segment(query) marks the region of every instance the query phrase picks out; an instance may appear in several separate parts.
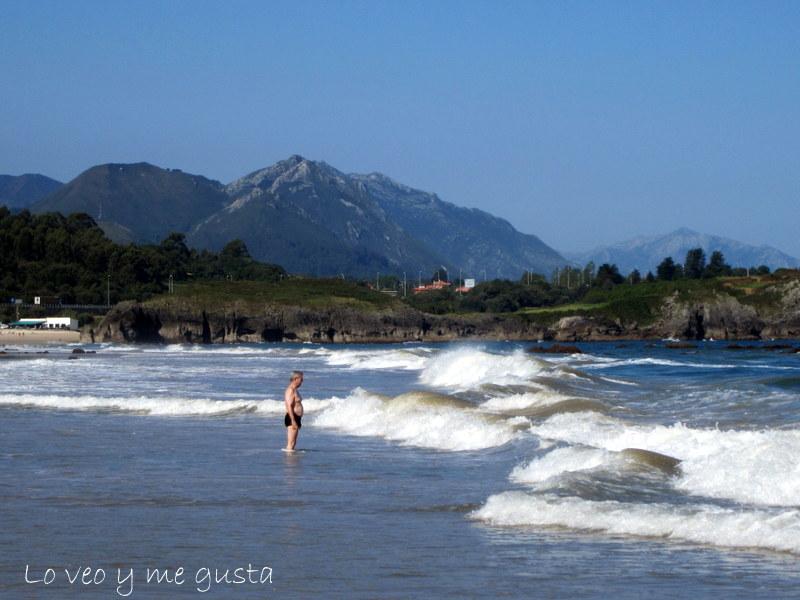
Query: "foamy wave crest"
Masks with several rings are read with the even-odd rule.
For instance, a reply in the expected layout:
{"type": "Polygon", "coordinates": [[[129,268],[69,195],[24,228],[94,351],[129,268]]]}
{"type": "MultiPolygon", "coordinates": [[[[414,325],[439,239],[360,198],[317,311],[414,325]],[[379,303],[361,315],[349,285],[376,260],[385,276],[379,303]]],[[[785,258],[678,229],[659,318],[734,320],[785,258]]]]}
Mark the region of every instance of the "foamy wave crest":
{"type": "Polygon", "coordinates": [[[539,490],[549,486],[557,486],[562,475],[599,469],[627,470],[632,467],[638,469],[645,468],[659,471],[668,476],[680,474],[679,466],[680,461],[668,455],[636,448],[627,448],[620,452],[581,446],[571,446],[553,449],[543,456],[514,468],[509,477],[512,482],[529,485],[539,490]],[[548,486],[538,485],[547,482],[548,486]]]}
{"type": "Polygon", "coordinates": [[[493,413],[499,413],[507,415],[532,417],[541,419],[559,413],[590,411],[601,412],[607,412],[608,408],[605,404],[594,400],[574,397],[562,394],[555,391],[542,388],[541,390],[491,398],[480,405],[478,409],[493,413]]]}
{"type": "Polygon", "coordinates": [[[358,436],[374,436],[408,445],[451,451],[462,451],[477,450],[500,446],[512,440],[516,435],[513,422],[495,418],[465,406],[464,402],[446,396],[421,392],[404,394],[395,398],[383,397],[358,388],[347,397],[332,399],[329,407],[321,412],[313,421],[314,425],[358,436]]]}
{"type": "MultiPolygon", "coordinates": [[[[281,414],[285,412],[284,402],[272,400],[224,400],[166,397],[161,398],[145,397],[119,397],[36,395],[1,395],[0,405],[76,411],[119,412],[158,416],[222,416],[246,413],[281,414]]],[[[306,399],[303,406],[310,412],[323,409],[329,405],[329,401],[306,399]]]]}
{"type": "MultiPolygon", "coordinates": [[[[598,360],[599,357],[593,357],[593,361],[582,365],[581,368],[588,370],[593,370],[610,368],[622,366],[661,366],[696,369],[711,369],[715,370],[740,368],[743,365],[735,363],[719,363],[685,362],[667,359],[650,357],[623,359],[608,359],[598,360]]],[[[783,366],[768,364],[752,364],[747,364],[747,369],[790,370],[798,370],[800,367],[783,366]]]]}
{"type": "Polygon", "coordinates": [[[331,351],[326,360],[327,364],[334,366],[346,366],[352,369],[367,369],[376,370],[385,369],[408,370],[419,370],[423,369],[431,351],[427,349],[391,349],[387,350],[360,350],[356,351],[344,350],[331,351]]]}
{"type": "Polygon", "coordinates": [[[653,425],[632,425],[619,420],[596,414],[597,413],[558,414],[530,428],[539,437],[619,452],[627,448],[645,449],[680,459],[680,473],[675,483],[676,487],[690,494],[734,500],[740,502],[770,506],[800,506],[800,471],[797,458],[800,454],[800,430],[723,431],[715,429],[694,429],[679,423],[671,426],[653,425]]]}
{"type": "MultiPolygon", "coordinates": [[[[299,353],[296,349],[264,344],[177,344],[155,345],[140,345],[113,343],[104,343],[97,346],[98,350],[104,353],[129,353],[152,354],[186,354],[195,356],[202,355],[280,355],[293,356],[299,353]]],[[[74,344],[73,346],[87,346],[84,344],[74,344]]]]}
{"type": "Polygon", "coordinates": [[[589,470],[603,465],[609,462],[609,452],[601,449],[591,448],[564,447],[552,450],[540,458],[535,459],[529,463],[515,467],[508,478],[515,483],[532,484],[540,483],[568,472],[573,472],[589,470]]]}
{"type": "Polygon", "coordinates": [[[491,384],[507,385],[528,383],[532,379],[547,369],[548,363],[534,358],[520,350],[510,354],[496,354],[473,348],[462,348],[451,351],[444,352],[429,359],[420,377],[421,382],[435,387],[458,390],[475,389],[482,385],[491,384]]]}
{"type": "Polygon", "coordinates": [[[614,534],[664,538],[725,547],[770,549],[800,554],[800,510],[742,509],[738,510],[707,505],[677,506],[662,504],[637,504],[612,501],[591,501],[573,497],[567,498],[548,495],[534,495],[516,491],[511,491],[491,496],[483,507],[471,514],[472,518],[501,526],[524,526],[561,527],[577,530],[596,531],[614,534]]]}
{"type": "Polygon", "coordinates": [[[493,397],[480,404],[480,409],[492,412],[498,412],[503,413],[523,410],[533,407],[549,406],[568,399],[570,397],[557,392],[543,388],[539,388],[527,392],[493,397]]]}

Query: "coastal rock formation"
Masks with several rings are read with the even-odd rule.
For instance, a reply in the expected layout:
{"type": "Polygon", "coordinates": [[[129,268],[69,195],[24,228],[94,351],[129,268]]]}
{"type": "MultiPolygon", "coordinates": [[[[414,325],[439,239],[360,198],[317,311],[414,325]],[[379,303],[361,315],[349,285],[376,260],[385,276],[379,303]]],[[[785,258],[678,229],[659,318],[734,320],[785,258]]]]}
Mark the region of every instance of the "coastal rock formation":
{"type": "Polygon", "coordinates": [[[407,307],[378,311],[361,311],[348,306],[313,310],[303,307],[277,305],[267,306],[258,314],[248,314],[234,305],[215,310],[194,311],[157,309],[133,303],[122,303],[111,310],[93,333],[95,341],[177,343],[281,342],[286,341],[330,343],[360,343],[419,341],[445,341],[463,338],[510,339],[540,339],[546,332],[543,328],[530,325],[516,318],[485,315],[465,317],[428,315],[407,307]]]}
{"type": "Polygon", "coordinates": [[[703,303],[681,301],[675,296],[668,298],[662,306],[661,318],[653,328],[665,337],[701,340],[706,338],[723,339],[758,339],[765,324],[754,307],[743,304],[731,296],[719,295],[703,303]]]}
{"type": "MultiPolygon", "coordinates": [[[[601,318],[578,316],[562,317],[556,324],[553,331],[549,331],[545,339],[552,339],[563,342],[568,341],[572,342],[592,340],[596,341],[617,339],[623,336],[624,330],[621,323],[601,318]]],[[[637,330],[634,322],[631,326],[631,331],[637,330]]]]}
{"type": "Polygon", "coordinates": [[[645,325],[618,317],[577,315],[561,317],[549,323],[537,322],[515,314],[430,315],[401,304],[378,310],[368,310],[349,305],[318,308],[272,304],[261,305],[258,309],[241,302],[231,302],[210,306],[187,303],[162,304],[157,307],[129,302],[119,304],[108,313],[97,328],[86,333],[84,339],[95,341],[178,343],[282,342],[359,343],[418,341],[449,341],[459,339],[534,340],[566,342],[677,338],[689,340],[715,339],[744,340],[800,337],[800,280],[768,288],[768,296],[776,299],[762,305],[751,304],[724,293],[716,293],[701,300],[682,300],[677,293],[663,301],[654,320],[645,325]]]}

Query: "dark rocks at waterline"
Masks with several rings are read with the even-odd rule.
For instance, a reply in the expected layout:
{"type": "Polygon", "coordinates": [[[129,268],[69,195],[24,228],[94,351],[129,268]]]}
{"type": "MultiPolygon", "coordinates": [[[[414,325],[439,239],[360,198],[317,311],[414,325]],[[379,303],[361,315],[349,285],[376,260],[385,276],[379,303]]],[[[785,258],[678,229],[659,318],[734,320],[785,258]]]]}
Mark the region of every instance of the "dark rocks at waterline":
{"type": "Polygon", "coordinates": [[[180,305],[156,307],[127,302],[119,304],[110,311],[96,329],[87,334],[96,342],[215,343],[309,342],[320,343],[380,343],[414,341],[448,341],[467,338],[480,339],[509,339],[520,340],[549,339],[547,328],[526,322],[512,315],[504,316],[485,314],[465,316],[457,315],[430,315],[403,305],[381,310],[368,311],[345,306],[334,306],[315,309],[285,305],[266,305],[257,310],[244,308],[240,305],[202,306],[180,305]]]}
{"type": "Polygon", "coordinates": [[[92,350],[85,350],[81,348],[75,348],[71,351],[71,355],[67,358],[76,359],[80,356],[84,356],[96,354],[96,351],[92,350]]]}
{"type": "Polygon", "coordinates": [[[582,354],[583,352],[581,349],[573,345],[566,345],[554,344],[548,347],[538,346],[534,346],[528,349],[528,352],[542,354],[582,354]]]}
{"type": "Polygon", "coordinates": [[[739,351],[743,350],[756,351],[771,351],[791,353],[795,353],[800,352],[800,348],[787,344],[770,344],[761,346],[755,345],[742,345],[733,343],[726,346],[726,350],[739,351]]]}
{"type": "Polygon", "coordinates": [[[671,343],[667,343],[664,348],[671,349],[695,349],[699,348],[697,344],[681,342],[675,342],[671,343]]]}

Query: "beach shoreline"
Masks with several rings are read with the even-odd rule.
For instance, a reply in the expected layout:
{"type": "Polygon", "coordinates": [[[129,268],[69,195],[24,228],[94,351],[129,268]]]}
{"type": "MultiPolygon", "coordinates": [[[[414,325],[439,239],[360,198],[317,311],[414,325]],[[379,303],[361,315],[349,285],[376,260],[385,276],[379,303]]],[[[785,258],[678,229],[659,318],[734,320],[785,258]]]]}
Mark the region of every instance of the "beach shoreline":
{"type": "Polygon", "coordinates": [[[0,331],[0,345],[10,344],[19,345],[38,345],[60,343],[79,343],[81,340],[81,335],[79,331],[63,330],[35,330],[13,329],[4,329],[0,331]]]}

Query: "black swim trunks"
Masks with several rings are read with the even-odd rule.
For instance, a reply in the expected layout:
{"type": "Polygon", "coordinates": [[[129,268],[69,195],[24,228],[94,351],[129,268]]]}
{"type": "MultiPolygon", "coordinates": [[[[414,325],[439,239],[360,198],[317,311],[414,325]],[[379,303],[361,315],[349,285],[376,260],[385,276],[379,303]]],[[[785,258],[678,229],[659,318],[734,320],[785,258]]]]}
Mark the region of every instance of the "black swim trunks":
{"type": "MultiPolygon", "coordinates": [[[[285,414],[284,423],[286,427],[292,426],[291,425],[291,421],[290,417],[288,413],[285,414]]],[[[302,417],[300,416],[295,415],[295,419],[297,423],[298,429],[302,427],[301,423],[302,417]]]]}

